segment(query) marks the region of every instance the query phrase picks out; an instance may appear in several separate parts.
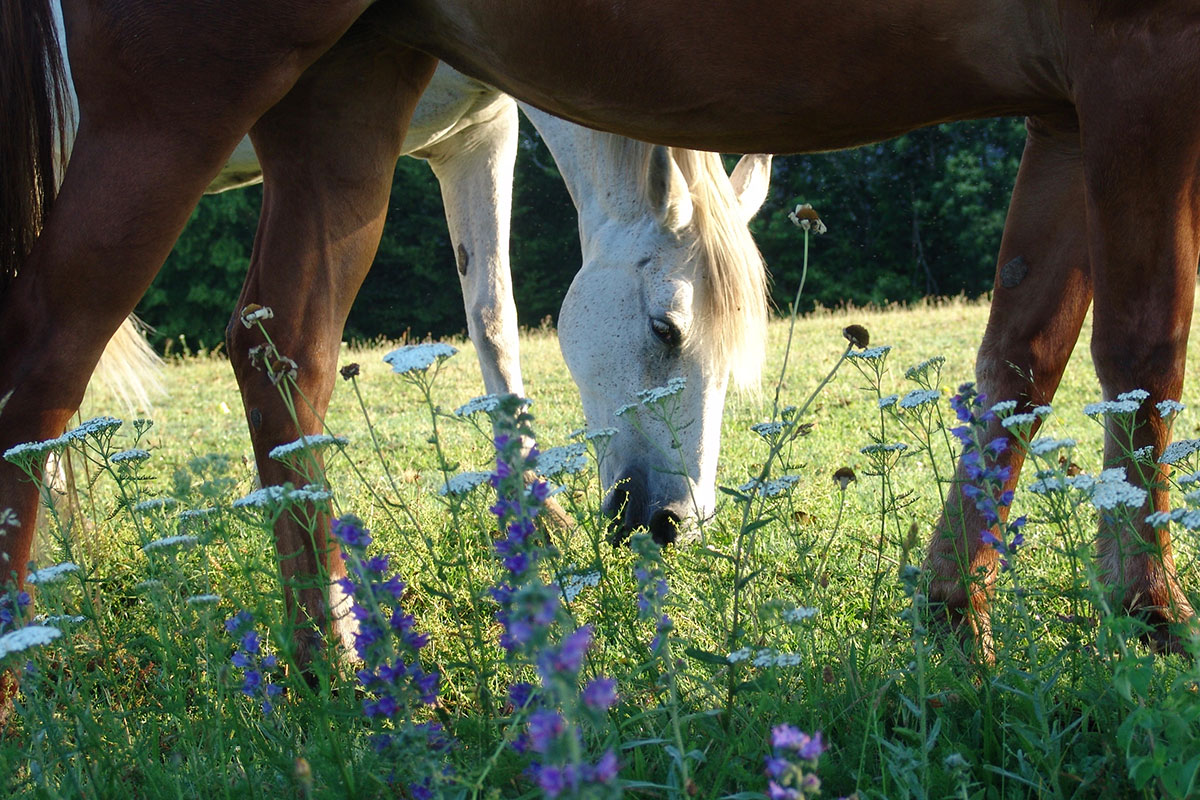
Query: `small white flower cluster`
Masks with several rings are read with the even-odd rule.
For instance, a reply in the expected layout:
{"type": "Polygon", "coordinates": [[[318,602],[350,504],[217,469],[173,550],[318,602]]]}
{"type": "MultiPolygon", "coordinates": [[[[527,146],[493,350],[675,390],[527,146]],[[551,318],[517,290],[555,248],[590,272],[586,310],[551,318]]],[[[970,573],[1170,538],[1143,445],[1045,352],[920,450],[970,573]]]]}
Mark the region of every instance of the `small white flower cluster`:
{"type": "Polygon", "coordinates": [[[1056,439],[1043,437],[1029,443],[1028,450],[1037,457],[1046,457],[1059,450],[1064,449],[1073,449],[1076,445],[1076,441],[1070,438],[1056,439]]]}
{"type": "Polygon", "coordinates": [[[1008,400],[1002,401],[996,403],[991,407],[991,411],[998,416],[1003,416],[1012,413],[1017,408],[1017,401],[1012,399],[1008,400]]]}
{"type": "Polygon", "coordinates": [[[940,399],[940,391],[933,389],[914,389],[907,393],[903,398],[899,400],[899,407],[906,409],[911,409],[919,407],[926,404],[935,403],[940,399]]]}
{"type": "Polygon", "coordinates": [[[208,605],[213,605],[219,603],[221,599],[219,595],[215,594],[199,594],[190,596],[184,601],[189,605],[197,606],[208,605]]]}
{"type": "Polygon", "coordinates": [[[109,459],[111,463],[118,464],[129,462],[136,463],[146,460],[150,458],[150,454],[147,450],[139,448],[132,448],[113,454],[109,459]]]}
{"type": "Polygon", "coordinates": [[[767,480],[765,483],[756,478],[752,479],[739,487],[739,491],[748,494],[764,497],[772,497],[784,494],[791,490],[801,479],[800,475],[790,474],[767,480]]]}
{"type": "Polygon", "coordinates": [[[791,421],[770,421],[756,423],[750,427],[751,431],[756,433],[766,440],[769,441],[778,436],[791,427],[791,421]]]}
{"type": "Polygon", "coordinates": [[[781,615],[784,621],[791,623],[798,623],[806,619],[812,618],[817,615],[818,609],[814,607],[797,607],[783,611],[781,615]]]}
{"type": "Polygon", "coordinates": [[[578,474],[587,468],[586,444],[579,442],[569,444],[548,449],[538,455],[536,469],[539,474],[547,478],[552,478],[562,474],[578,474]]]}
{"type": "Polygon", "coordinates": [[[867,361],[882,360],[892,349],[892,345],[883,345],[865,349],[861,351],[848,353],[845,358],[867,361]]]}
{"type": "Polygon", "coordinates": [[[1117,467],[1103,470],[1098,477],[1092,490],[1091,501],[1096,508],[1102,510],[1111,510],[1122,506],[1137,509],[1146,502],[1147,494],[1145,489],[1132,485],[1127,481],[1125,467],[1117,467]]]}
{"type": "Polygon", "coordinates": [[[449,345],[440,342],[404,346],[390,352],[383,357],[383,361],[391,365],[394,373],[399,374],[405,374],[424,371],[436,363],[447,359],[458,353],[457,349],[449,345]]]}
{"type": "Polygon", "coordinates": [[[651,405],[678,394],[683,391],[686,386],[686,377],[677,376],[669,379],[666,385],[642,390],[637,393],[637,397],[642,405],[651,405]]]}
{"type": "Polygon", "coordinates": [[[317,503],[332,500],[332,492],[316,484],[309,484],[297,489],[277,485],[269,486],[258,489],[232,503],[233,508],[257,508],[262,509],[302,503],[317,503]]]}
{"type": "Polygon", "coordinates": [[[148,554],[154,551],[163,551],[175,548],[181,549],[189,549],[199,544],[199,538],[193,535],[181,534],[161,538],[147,543],[142,548],[143,552],[148,554]]]}
{"type": "Polygon", "coordinates": [[[945,357],[941,356],[936,356],[925,360],[907,369],[905,373],[905,378],[909,380],[915,380],[924,376],[932,369],[940,369],[945,362],[945,357]]]}
{"type": "Polygon", "coordinates": [[[600,571],[595,571],[584,574],[576,574],[572,575],[563,583],[562,590],[563,595],[567,602],[573,602],[584,589],[588,587],[593,587],[599,584],[601,577],[600,571]]]}
{"type": "Polygon", "coordinates": [[[492,473],[479,471],[468,471],[451,476],[439,489],[439,496],[465,496],[478,487],[486,483],[490,477],[492,473]]]}
{"type": "Polygon", "coordinates": [[[1136,450],[1131,453],[1132,458],[1137,461],[1149,462],[1153,460],[1153,451],[1154,449],[1152,445],[1147,445],[1136,450]]]}
{"type": "Polygon", "coordinates": [[[878,399],[878,407],[881,409],[892,407],[899,401],[900,397],[899,395],[893,393],[878,399]]]}
{"type": "Polygon", "coordinates": [[[1003,418],[1000,423],[1006,430],[1013,431],[1016,429],[1031,427],[1038,419],[1036,415],[1032,413],[1021,413],[1019,414],[1012,414],[1003,418]]]}
{"type": "Polygon", "coordinates": [[[179,522],[187,522],[208,517],[219,513],[220,509],[216,507],[205,507],[207,508],[183,510],[179,515],[179,522]]]}
{"type": "Polygon", "coordinates": [[[156,510],[166,510],[172,508],[179,503],[174,497],[160,497],[153,498],[136,503],[131,509],[135,512],[144,512],[156,510]]]}
{"type": "Polygon", "coordinates": [[[269,458],[280,461],[285,461],[293,454],[299,451],[306,451],[315,452],[334,445],[345,447],[349,441],[347,437],[321,433],[304,437],[295,441],[277,446],[269,452],[269,458]]]}
{"type": "Polygon", "coordinates": [[[1200,482],[1200,471],[1198,471],[1179,477],[1176,482],[1182,488],[1200,482]]]}
{"type": "Polygon", "coordinates": [[[19,443],[5,450],[3,458],[12,463],[19,463],[29,459],[44,459],[47,454],[58,450],[68,443],[62,436],[54,439],[32,442],[19,443]]]}
{"type": "Polygon", "coordinates": [[[54,626],[59,626],[65,624],[78,624],[86,621],[87,618],[81,615],[39,615],[35,620],[40,624],[54,626]]]}
{"type": "Polygon", "coordinates": [[[1185,404],[1172,399],[1166,399],[1156,404],[1156,409],[1158,410],[1161,417],[1166,418],[1179,413],[1185,409],[1185,404]]]}
{"type": "Polygon", "coordinates": [[[75,428],[63,434],[63,438],[69,441],[77,441],[92,436],[99,436],[114,431],[124,424],[122,420],[109,416],[101,416],[87,420],[75,428]]]}
{"type": "Polygon", "coordinates": [[[61,636],[61,631],[55,627],[44,625],[31,624],[0,636],[0,660],[17,653],[23,652],[31,648],[48,644],[61,636]]]}
{"type": "Polygon", "coordinates": [[[787,667],[798,666],[801,662],[800,654],[788,653],[782,653],[769,648],[760,649],[756,651],[746,647],[726,655],[729,663],[735,663],[750,660],[752,665],[758,667],[787,667]]]}
{"type": "Polygon", "coordinates": [[[503,395],[499,394],[489,394],[473,398],[461,406],[455,409],[454,414],[459,417],[469,417],[481,412],[490,414],[496,410],[499,406],[500,401],[503,395]]]}
{"type": "Polygon", "coordinates": [[[1187,458],[1200,449],[1200,439],[1185,439],[1172,442],[1167,446],[1158,460],[1160,464],[1175,464],[1187,458]]]}
{"type": "Polygon", "coordinates": [[[1136,389],[1118,395],[1115,401],[1103,401],[1086,405],[1083,410],[1087,416],[1094,417],[1105,415],[1132,414],[1140,408],[1142,402],[1149,397],[1149,393],[1140,389],[1136,389]]]}
{"type": "Polygon", "coordinates": [[[889,444],[879,443],[875,443],[866,446],[860,449],[860,453],[866,455],[901,453],[908,449],[908,445],[903,443],[893,443],[889,444]]]}
{"type": "Polygon", "coordinates": [[[1121,467],[1104,469],[1097,478],[1084,474],[1062,477],[1047,471],[1037,473],[1039,478],[1030,485],[1029,490],[1036,494],[1045,494],[1063,491],[1069,488],[1082,492],[1098,510],[1112,510],[1119,507],[1138,508],[1145,503],[1147,496],[1146,490],[1131,484],[1127,481],[1125,469],[1121,467]]]}
{"type": "Polygon", "coordinates": [[[30,572],[26,579],[26,583],[34,585],[47,585],[55,582],[63,578],[68,575],[79,571],[79,567],[75,564],[71,562],[64,562],[59,564],[30,572]]]}
{"type": "Polygon", "coordinates": [[[583,437],[586,441],[609,440],[617,434],[617,428],[606,427],[604,428],[589,430],[583,433],[583,437]]]}

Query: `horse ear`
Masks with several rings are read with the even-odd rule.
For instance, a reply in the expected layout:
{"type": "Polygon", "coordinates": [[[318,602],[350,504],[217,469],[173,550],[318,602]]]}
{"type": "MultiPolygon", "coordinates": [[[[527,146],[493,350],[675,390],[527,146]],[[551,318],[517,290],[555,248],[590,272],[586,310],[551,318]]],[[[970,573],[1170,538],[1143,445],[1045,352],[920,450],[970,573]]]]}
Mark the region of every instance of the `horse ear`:
{"type": "Polygon", "coordinates": [[[693,207],[689,187],[681,171],[671,155],[668,148],[663,146],[653,146],[647,177],[647,189],[648,199],[654,212],[661,223],[670,230],[677,231],[686,227],[692,221],[693,207]]]}
{"type": "Polygon", "coordinates": [[[758,211],[768,196],[771,173],[772,156],[768,154],[743,155],[729,177],[743,217],[747,223],[758,211]]]}

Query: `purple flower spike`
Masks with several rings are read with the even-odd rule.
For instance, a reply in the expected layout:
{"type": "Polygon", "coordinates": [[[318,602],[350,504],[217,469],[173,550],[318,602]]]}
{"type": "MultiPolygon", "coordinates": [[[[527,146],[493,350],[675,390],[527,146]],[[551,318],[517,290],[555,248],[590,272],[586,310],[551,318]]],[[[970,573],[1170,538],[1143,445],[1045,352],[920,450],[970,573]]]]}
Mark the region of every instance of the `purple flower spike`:
{"type": "Polygon", "coordinates": [[[584,690],[583,699],[585,705],[595,711],[605,711],[613,706],[617,698],[615,681],[609,678],[601,677],[590,682],[584,690]]]}

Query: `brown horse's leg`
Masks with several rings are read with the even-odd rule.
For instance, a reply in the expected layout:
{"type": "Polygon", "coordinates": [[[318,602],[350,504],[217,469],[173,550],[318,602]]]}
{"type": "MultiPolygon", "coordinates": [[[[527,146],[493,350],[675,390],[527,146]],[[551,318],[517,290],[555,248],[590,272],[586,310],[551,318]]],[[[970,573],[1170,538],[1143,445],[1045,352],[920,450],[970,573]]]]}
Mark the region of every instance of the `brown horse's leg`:
{"type": "MultiPolygon", "coordinates": [[[[976,369],[978,387],[990,405],[1003,400],[1017,400],[1021,410],[1051,402],[1077,338],[1091,298],[1088,263],[1079,132],[1072,116],[1027,120],[1027,140],[1006,223],[987,328],[979,352],[976,369]]],[[[971,480],[961,462],[930,545],[925,567],[932,573],[931,599],[944,604],[952,623],[969,624],[985,661],[991,657],[991,633],[988,603],[999,560],[995,549],[982,543],[981,534],[988,526],[972,502],[965,501],[960,488],[971,480]]],[[[1011,445],[998,459],[1012,471],[1003,489],[1014,488],[1025,455],[998,422],[991,422],[983,441],[1005,438],[1011,445]]]]}
{"type": "Polygon", "coordinates": [[[1168,508],[1167,467],[1156,464],[1171,434],[1155,405],[1166,399],[1178,399],[1182,388],[1200,242],[1200,111],[1194,102],[1179,102],[1200,83],[1200,60],[1186,27],[1164,24],[1147,42],[1141,32],[1118,31],[1097,38],[1105,44],[1088,53],[1078,81],[1080,118],[1085,134],[1085,177],[1095,301],[1092,353],[1106,400],[1136,388],[1150,393],[1137,414],[1134,433],[1113,435],[1111,417],[1105,443],[1105,466],[1125,468],[1129,480],[1150,490],[1147,504],[1128,512],[1132,522],[1124,522],[1120,513],[1102,512],[1096,550],[1102,579],[1111,589],[1113,602],[1152,625],[1152,644],[1175,650],[1181,645],[1175,625],[1193,619],[1194,611],[1178,582],[1168,529],[1157,530],[1144,521],[1149,511],[1168,508]],[[1150,446],[1154,457],[1150,465],[1130,458],[1131,451],[1150,446]]]}
{"type": "MultiPolygon", "coordinates": [[[[362,3],[292,4],[287,20],[272,20],[271,13],[242,0],[204,6],[211,17],[197,18],[187,3],[149,3],[135,12],[126,4],[65,4],[74,72],[81,108],[81,125],[61,192],[36,244],[0,299],[0,398],[7,400],[0,412],[0,453],[17,443],[59,436],[77,406],[107,340],[130,312],[161,265],[190,212],[226,156],[257,117],[284,94],[307,65],[336,40],[361,10],[362,3]],[[231,24],[241,38],[234,42],[222,28],[231,24]],[[256,44],[243,49],[242,39],[256,44]]],[[[14,465],[0,461],[0,510],[13,509],[20,523],[0,538],[0,579],[24,580],[37,513],[37,490],[14,465]]]]}
{"type": "MultiPolygon", "coordinates": [[[[379,244],[395,167],[411,113],[437,62],[430,57],[398,46],[375,33],[366,19],[301,77],[290,93],[256,123],[251,135],[262,164],[265,184],[263,210],[251,263],[238,308],[253,303],[272,308],[274,315],[264,326],[279,353],[296,361],[295,383],[288,390],[294,402],[295,421],[276,386],[249,350],[265,343],[259,327],[245,328],[236,312],[229,329],[228,346],[242,392],[262,485],[306,484],[320,464],[310,464],[307,477],[268,456],[272,448],[321,431],[333,387],[344,321],[379,244]]],[[[310,529],[289,513],[277,523],[275,534],[289,608],[304,631],[296,642],[298,659],[306,661],[327,625],[327,582],[346,573],[340,557],[328,539],[329,518],[319,514],[310,529]]]]}

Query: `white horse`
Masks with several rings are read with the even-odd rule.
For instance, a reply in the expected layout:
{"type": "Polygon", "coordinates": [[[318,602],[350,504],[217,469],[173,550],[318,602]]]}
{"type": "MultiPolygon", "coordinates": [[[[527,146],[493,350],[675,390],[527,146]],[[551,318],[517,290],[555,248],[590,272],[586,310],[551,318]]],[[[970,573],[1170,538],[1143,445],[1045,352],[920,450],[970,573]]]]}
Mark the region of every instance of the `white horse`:
{"type": "MultiPolygon", "coordinates": [[[[764,267],[746,225],[767,196],[771,157],[745,156],[729,178],[716,154],[656,147],[572,125],[527,107],[526,113],[547,142],[565,180],[579,216],[583,262],[564,303],[559,322],[561,349],[581,394],[589,426],[616,428],[601,469],[607,511],[622,532],[646,526],[661,543],[673,540],[683,519],[705,517],[713,510],[721,418],[729,375],[740,385],[758,378],[767,311],[764,267]],[[678,377],[687,382],[673,401],[678,415],[667,424],[644,409],[616,415],[644,389],[666,385],[678,377]]],[[[476,348],[487,392],[524,395],[507,247],[517,138],[517,105],[511,98],[442,64],[419,103],[404,144],[404,154],[427,160],[439,181],[464,299],[469,335],[476,348]]],[[[209,192],[227,191],[261,181],[261,172],[252,145],[246,137],[211,184],[209,192]]],[[[126,345],[139,340],[126,325],[119,337],[126,345]]]]}

